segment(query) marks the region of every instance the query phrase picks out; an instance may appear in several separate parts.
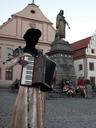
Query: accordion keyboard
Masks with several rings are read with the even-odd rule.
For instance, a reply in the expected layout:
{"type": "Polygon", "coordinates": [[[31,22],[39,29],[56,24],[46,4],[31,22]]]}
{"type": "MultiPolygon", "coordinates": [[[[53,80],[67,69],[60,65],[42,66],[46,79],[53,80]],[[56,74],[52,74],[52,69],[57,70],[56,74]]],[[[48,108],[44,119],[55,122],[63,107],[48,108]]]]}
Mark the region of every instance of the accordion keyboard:
{"type": "Polygon", "coordinates": [[[32,56],[26,56],[25,55],[24,60],[28,62],[28,64],[27,65],[23,67],[22,71],[21,84],[22,85],[30,85],[28,86],[32,85],[32,78],[33,74],[34,62],[34,57],[32,56]]]}

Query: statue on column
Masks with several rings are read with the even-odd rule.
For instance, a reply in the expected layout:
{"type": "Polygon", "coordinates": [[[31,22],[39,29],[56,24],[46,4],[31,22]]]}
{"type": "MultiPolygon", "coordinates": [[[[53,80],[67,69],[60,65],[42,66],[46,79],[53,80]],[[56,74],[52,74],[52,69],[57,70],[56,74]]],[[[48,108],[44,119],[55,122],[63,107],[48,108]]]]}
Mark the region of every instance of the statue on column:
{"type": "Polygon", "coordinates": [[[66,21],[64,16],[62,15],[64,15],[64,11],[63,10],[59,10],[61,11],[57,14],[56,21],[56,33],[55,38],[58,39],[65,38],[65,34],[66,24],[70,30],[70,27],[67,21],[66,21]]]}

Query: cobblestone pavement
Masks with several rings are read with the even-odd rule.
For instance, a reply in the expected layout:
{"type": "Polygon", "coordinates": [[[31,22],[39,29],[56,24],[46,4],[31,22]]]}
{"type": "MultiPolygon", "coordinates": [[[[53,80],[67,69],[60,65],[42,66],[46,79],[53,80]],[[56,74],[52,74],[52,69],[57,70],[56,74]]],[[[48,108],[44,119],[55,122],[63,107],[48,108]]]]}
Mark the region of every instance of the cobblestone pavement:
{"type": "Polygon", "coordinates": [[[96,98],[92,99],[76,98],[61,98],[63,99],[48,100],[47,103],[46,108],[47,106],[46,117],[46,124],[47,128],[96,128],[96,98]]]}
{"type": "MultiPolygon", "coordinates": [[[[45,122],[46,128],[96,128],[96,97],[91,99],[77,98],[60,98],[54,99],[56,98],[51,99],[51,98],[46,100],[46,109],[45,122]]],[[[8,125],[10,121],[10,118],[13,106],[14,103],[17,95],[16,93],[12,93],[8,91],[0,90],[0,128],[8,128],[8,125]]]]}
{"type": "Polygon", "coordinates": [[[10,118],[12,110],[15,100],[17,94],[15,93],[10,92],[10,90],[0,89],[0,128],[8,128],[8,125],[10,121],[10,118]]]}

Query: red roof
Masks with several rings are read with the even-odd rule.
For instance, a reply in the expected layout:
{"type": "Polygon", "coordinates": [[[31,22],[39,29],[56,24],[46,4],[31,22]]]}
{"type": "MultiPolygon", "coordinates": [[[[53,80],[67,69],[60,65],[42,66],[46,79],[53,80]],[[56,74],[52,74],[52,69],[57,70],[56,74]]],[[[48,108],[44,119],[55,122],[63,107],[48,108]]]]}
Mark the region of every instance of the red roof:
{"type": "Polygon", "coordinates": [[[71,44],[71,47],[74,53],[74,59],[78,59],[84,57],[85,55],[85,49],[88,45],[90,41],[91,37],[87,37],[87,38],[80,40],[71,44]]]}

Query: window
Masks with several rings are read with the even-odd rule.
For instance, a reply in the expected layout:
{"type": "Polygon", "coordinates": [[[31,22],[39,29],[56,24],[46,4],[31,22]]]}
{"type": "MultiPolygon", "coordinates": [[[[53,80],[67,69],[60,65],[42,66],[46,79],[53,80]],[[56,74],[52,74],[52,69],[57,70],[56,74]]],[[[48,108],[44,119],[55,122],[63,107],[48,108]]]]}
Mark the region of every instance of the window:
{"type": "Polygon", "coordinates": [[[7,69],[6,72],[6,78],[4,79],[8,80],[12,80],[13,78],[13,69],[7,69]]]}
{"type": "Polygon", "coordinates": [[[1,79],[1,67],[0,69],[0,81],[1,79]]]}
{"type": "Polygon", "coordinates": [[[83,69],[82,64],[79,64],[79,71],[83,69]]]}
{"type": "Polygon", "coordinates": [[[95,53],[95,50],[93,49],[91,49],[91,53],[95,53]]]}
{"type": "Polygon", "coordinates": [[[94,71],[94,63],[90,62],[89,65],[89,70],[94,71]]]}
{"type": "Polygon", "coordinates": [[[35,10],[31,10],[30,12],[34,14],[35,12],[35,10]]]}
{"type": "Polygon", "coordinates": [[[95,77],[90,77],[90,80],[91,84],[95,84],[95,77]]]}

